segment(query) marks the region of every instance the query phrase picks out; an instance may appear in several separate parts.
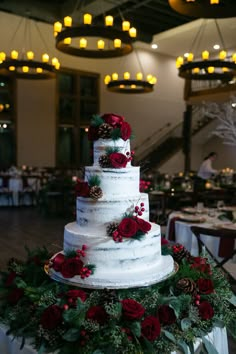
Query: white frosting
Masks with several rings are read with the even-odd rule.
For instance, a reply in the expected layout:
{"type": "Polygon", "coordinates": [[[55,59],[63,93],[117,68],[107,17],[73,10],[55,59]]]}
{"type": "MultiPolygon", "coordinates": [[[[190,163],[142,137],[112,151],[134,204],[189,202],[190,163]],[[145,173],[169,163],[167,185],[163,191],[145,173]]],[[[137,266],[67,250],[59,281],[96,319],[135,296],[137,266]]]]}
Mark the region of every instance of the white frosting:
{"type": "MultiPolygon", "coordinates": [[[[99,165],[99,157],[102,155],[106,154],[106,149],[109,148],[114,147],[118,148],[120,153],[122,153],[126,155],[127,152],[130,153],[130,141],[129,139],[125,141],[121,138],[116,140],[108,139],[99,139],[95,141],[94,140],[93,151],[93,165],[99,165]]],[[[127,166],[130,166],[130,162],[128,162],[127,166]]]]}
{"type": "Polygon", "coordinates": [[[86,287],[102,287],[121,288],[141,286],[146,286],[154,283],[165,277],[168,274],[173,271],[174,265],[172,257],[164,257],[161,255],[160,226],[152,223],[152,228],[141,240],[125,239],[121,242],[116,243],[111,237],[104,235],[98,236],[94,229],[92,234],[85,236],[76,222],[65,225],[64,242],[64,250],[81,249],[84,244],[87,246],[86,255],[83,261],[86,264],[94,264],[96,267],[94,274],[83,280],[78,276],[68,279],[73,283],[82,284],[86,287]]]}
{"type": "Polygon", "coordinates": [[[85,167],[85,180],[88,181],[91,177],[95,175],[99,177],[101,182],[100,186],[102,190],[104,196],[108,198],[113,199],[113,197],[134,196],[137,198],[137,195],[139,195],[140,171],[140,167],[128,167],[119,169],[109,168],[101,168],[97,166],[93,166],[91,167],[85,167]]]}
{"type": "Polygon", "coordinates": [[[76,218],[77,222],[81,229],[81,232],[86,235],[92,233],[95,235],[106,234],[106,227],[108,223],[115,222],[119,222],[123,218],[125,213],[133,213],[136,205],[140,206],[140,203],[144,203],[145,210],[143,213],[142,218],[148,221],[149,219],[149,211],[148,194],[143,193],[139,193],[136,197],[127,197],[124,195],[118,198],[108,199],[103,198],[96,200],[89,198],[77,197],[76,214],[76,218]]]}

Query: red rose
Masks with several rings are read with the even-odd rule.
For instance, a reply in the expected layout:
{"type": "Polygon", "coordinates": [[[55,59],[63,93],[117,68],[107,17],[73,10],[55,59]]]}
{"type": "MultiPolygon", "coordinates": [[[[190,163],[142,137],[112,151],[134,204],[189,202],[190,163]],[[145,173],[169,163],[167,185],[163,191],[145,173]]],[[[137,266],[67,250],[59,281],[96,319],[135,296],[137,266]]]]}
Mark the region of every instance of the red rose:
{"type": "Polygon", "coordinates": [[[24,290],[20,288],[15,288],[9,293],[7,298],[9,303],[12,305],[13,305],[17,304],[19,300],[23,297],[24,293],[24,290]]]}
{"type": "Polygon", "coordinates": [[[142,232],[146,233],[151,230],[151,224],[143,219],[136,217],[136,222],[137,220],[138,227],[142,232]]]}
{"type": "Polygon", "coordinates": [[[110,113],[106,113],[108,114],[104,114],[102,117],[106,123],[110,124],[113,128],[121,127],[119,126],[123,123],[124,119],[122,116],[110,113]]]}
{"type": "Polygon", "coordinates": [[[126,217],[120,223],[117,229],[119,233],[121,236],[129,238],[134,236],[137,232],[138,230],[138,225],[136,221],[132,218],[126,217]]]}
{"type": "Polygon", "coordinates": [[[43,328],[51,330],[55,328],[62,323],[62,308],[61,308],[57,305],[52,305],[45,309],[41,316],[40,322],[43,328]]]}
{"type": "Polygon", "coordinates": [[[159,321],[156,317],[152,316],[148,316],[142,321],[141,326],[141,332],[144,337],[150,341],[154,341],[160,334],[161,330],[161,327],[159,321]]]}
{"type": "Polygon", "coordinates": [[[77,182],[76,187],[75,185],[76,195],[79,196],[83,197],[87,197],[89,196],[89,192],[90,188],[89,187],[88,182],[84,181],[82,181],[78,179],[77,182]]]}
{"type": "Polygon", "coordinates": [[[206,264],[207,263],[207,259],[202,257],[192,257],[192,259],[193,263],[200,264],[206,264]]]}
{"type": "Polygon", "coordinates": [[[62,253],[58,253],[53,259],[52,262],[52,266],[55,271],[60,272],[62,264],[64,263],[65,257],[62,253]]]}
{"type": "Polygon", "coordinates": [[[199,314],[201,318],[201,319],[206,320],[207,320],[211,319],[214,315],[214,311],[211,305],[208,301],[205,301],[201,302],[198,308],[199,310],[199,314]]]}
{"type": "Polygon", "coordinates": [[[76,304],[77,299],[80,298],[83,303],[86,300],[87,296],[87,295],[83,290],[75,289],[73,290],[69,290],[66,294],[67,297],[72,300],[73,305],[76,304]]]}
{"type": "Polygon", "coordinates": [[[161,245],[165,245],[169,244],[169,242],[166,238],[162,237],[161,238],[161,245]]]}
{"type": "Polygon", "coordinates": [[[122,309],[124,317],[129,320],[133,320],[140,319],[143,315],[145,313],[145,309],[144,308],[141,304],[136,301],[132,299],[125,299],[121,301],[122,305],[122,309]]]}
{"type": "Polygon", "coordinates": [[[161,324],[166,325],[170,325],[176,322],[176,316],[173,309],[169,306],[167,305],[163,305],[159,307],[158,312],[158,316],[161,323],[161,324]]]}
{"type": "Polygon", "coordinates": [[[94,141],[99,139],[98,131],[98,127],[90,126],[88,132],[88,140],[90,141],[94,141]]]}
{"type": "Polygon", "coordinates": [[[127,140],[130,138],[131,134],[131,128],[129,124],[130,123],[124,122],[123,122],[120,129],[121,129],[121,138],[126,141],[127,140]]]}
{"type": "Polygon", "coordinates": [[[83,262],[77,257],[72,257],[74,258],[69,258],[65,259],[65,260],[61,266],[61,270],[60,271],[64,278],[71,278],[75,276],[75,275],[79,275],[83,267],[83,262]]]}
{"type": "Polygon", "coordinates": [[[128,160],[126,156],[124,154],[120,153],[116,152],[118,153],[111,153],[109,156],[110,162],[112,167],[115,168],[125,168],[127,164],[128,160]]]}
{"type": "Polygon", "coordinates": [[[209,294],[213,292],[214,290],[214,288],[212,280],[210,279],[199,278],[197,281],[197,285],[200,293],[203,294],[209,294]]]}
{"type": "Polygon", "coordinates": [[[100,306],[93,306],[89,308],[86,314],[86,318],[96,322],[100,324],[104,324],[106,322],[107,318],[107,314],[104,308],[100,306]]]}
{"type": "Polygon", "coordinates": [[[12,271],[8,274],[8,276],[5,282],[5,286],[9,287],[10,286],[14,283],[13,282],[17,275],[16,272],[12,271]]]}
{"type": "Polygon", "coordinates": [[[191,265],[191,268],[194,269],[198,270],[200,272],[205,273],[210,275],[211,274],[212,274],[210,265],[208,264],[195,263],[191,265]]]}

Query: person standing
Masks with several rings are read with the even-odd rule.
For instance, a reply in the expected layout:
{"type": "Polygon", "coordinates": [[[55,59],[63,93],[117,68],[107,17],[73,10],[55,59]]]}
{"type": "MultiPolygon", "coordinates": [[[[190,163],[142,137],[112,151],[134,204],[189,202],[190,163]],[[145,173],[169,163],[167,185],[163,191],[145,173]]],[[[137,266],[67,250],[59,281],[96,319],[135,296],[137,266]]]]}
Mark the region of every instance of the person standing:
{"type": "Polygon", "coordinates": [[[216,159],[217,155],[217,153],[215,152],[211,152],[205,157],[198,171],[197,176],[205,180],[210,179],[212,176],[217,174],[218,172],[217,170],[212,167],[212,162],[216,159]]]}

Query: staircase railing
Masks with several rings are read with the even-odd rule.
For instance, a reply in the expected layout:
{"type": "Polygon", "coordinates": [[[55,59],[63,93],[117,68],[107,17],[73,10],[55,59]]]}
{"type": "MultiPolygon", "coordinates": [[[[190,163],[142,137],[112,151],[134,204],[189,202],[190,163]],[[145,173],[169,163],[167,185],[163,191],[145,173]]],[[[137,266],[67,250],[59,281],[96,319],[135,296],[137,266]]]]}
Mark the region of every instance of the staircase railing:
{"type": "MultiPolygon", "coordinates": [[[[135,153],[135,160],[140,161],[142,160],[151,153],[166,140],[171,137],[176,138],[182,138],[183,124],[182,120],[174,126],[169,122],[164,125],[144,140],[138,146],[134,147],[135,153]]],[[[201,105],[194,105],[192,112],[192,126],[191,131],[192,135],[196,134],[200,130],[207,124],[212,120],[205,116],[205,113],[201,105]]]]}

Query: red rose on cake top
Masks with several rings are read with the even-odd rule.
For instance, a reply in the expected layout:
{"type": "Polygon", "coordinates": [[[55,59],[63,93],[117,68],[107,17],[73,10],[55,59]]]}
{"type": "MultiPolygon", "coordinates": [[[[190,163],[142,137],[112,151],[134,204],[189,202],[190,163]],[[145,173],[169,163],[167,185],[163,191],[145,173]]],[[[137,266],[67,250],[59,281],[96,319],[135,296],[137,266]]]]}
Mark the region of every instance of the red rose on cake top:
{"type": "Polygon", "coordinates": [[[129,123],[125,122],[124,117],[116,114],[111,113],[107,113],[102,115],[93,115],[89,129],[88,134],[88,140],[93,141],[100,139],[114,139],[112,140],[122,139],[125,141],[129,139],[131,136],[132,131],[129,123]]]}

